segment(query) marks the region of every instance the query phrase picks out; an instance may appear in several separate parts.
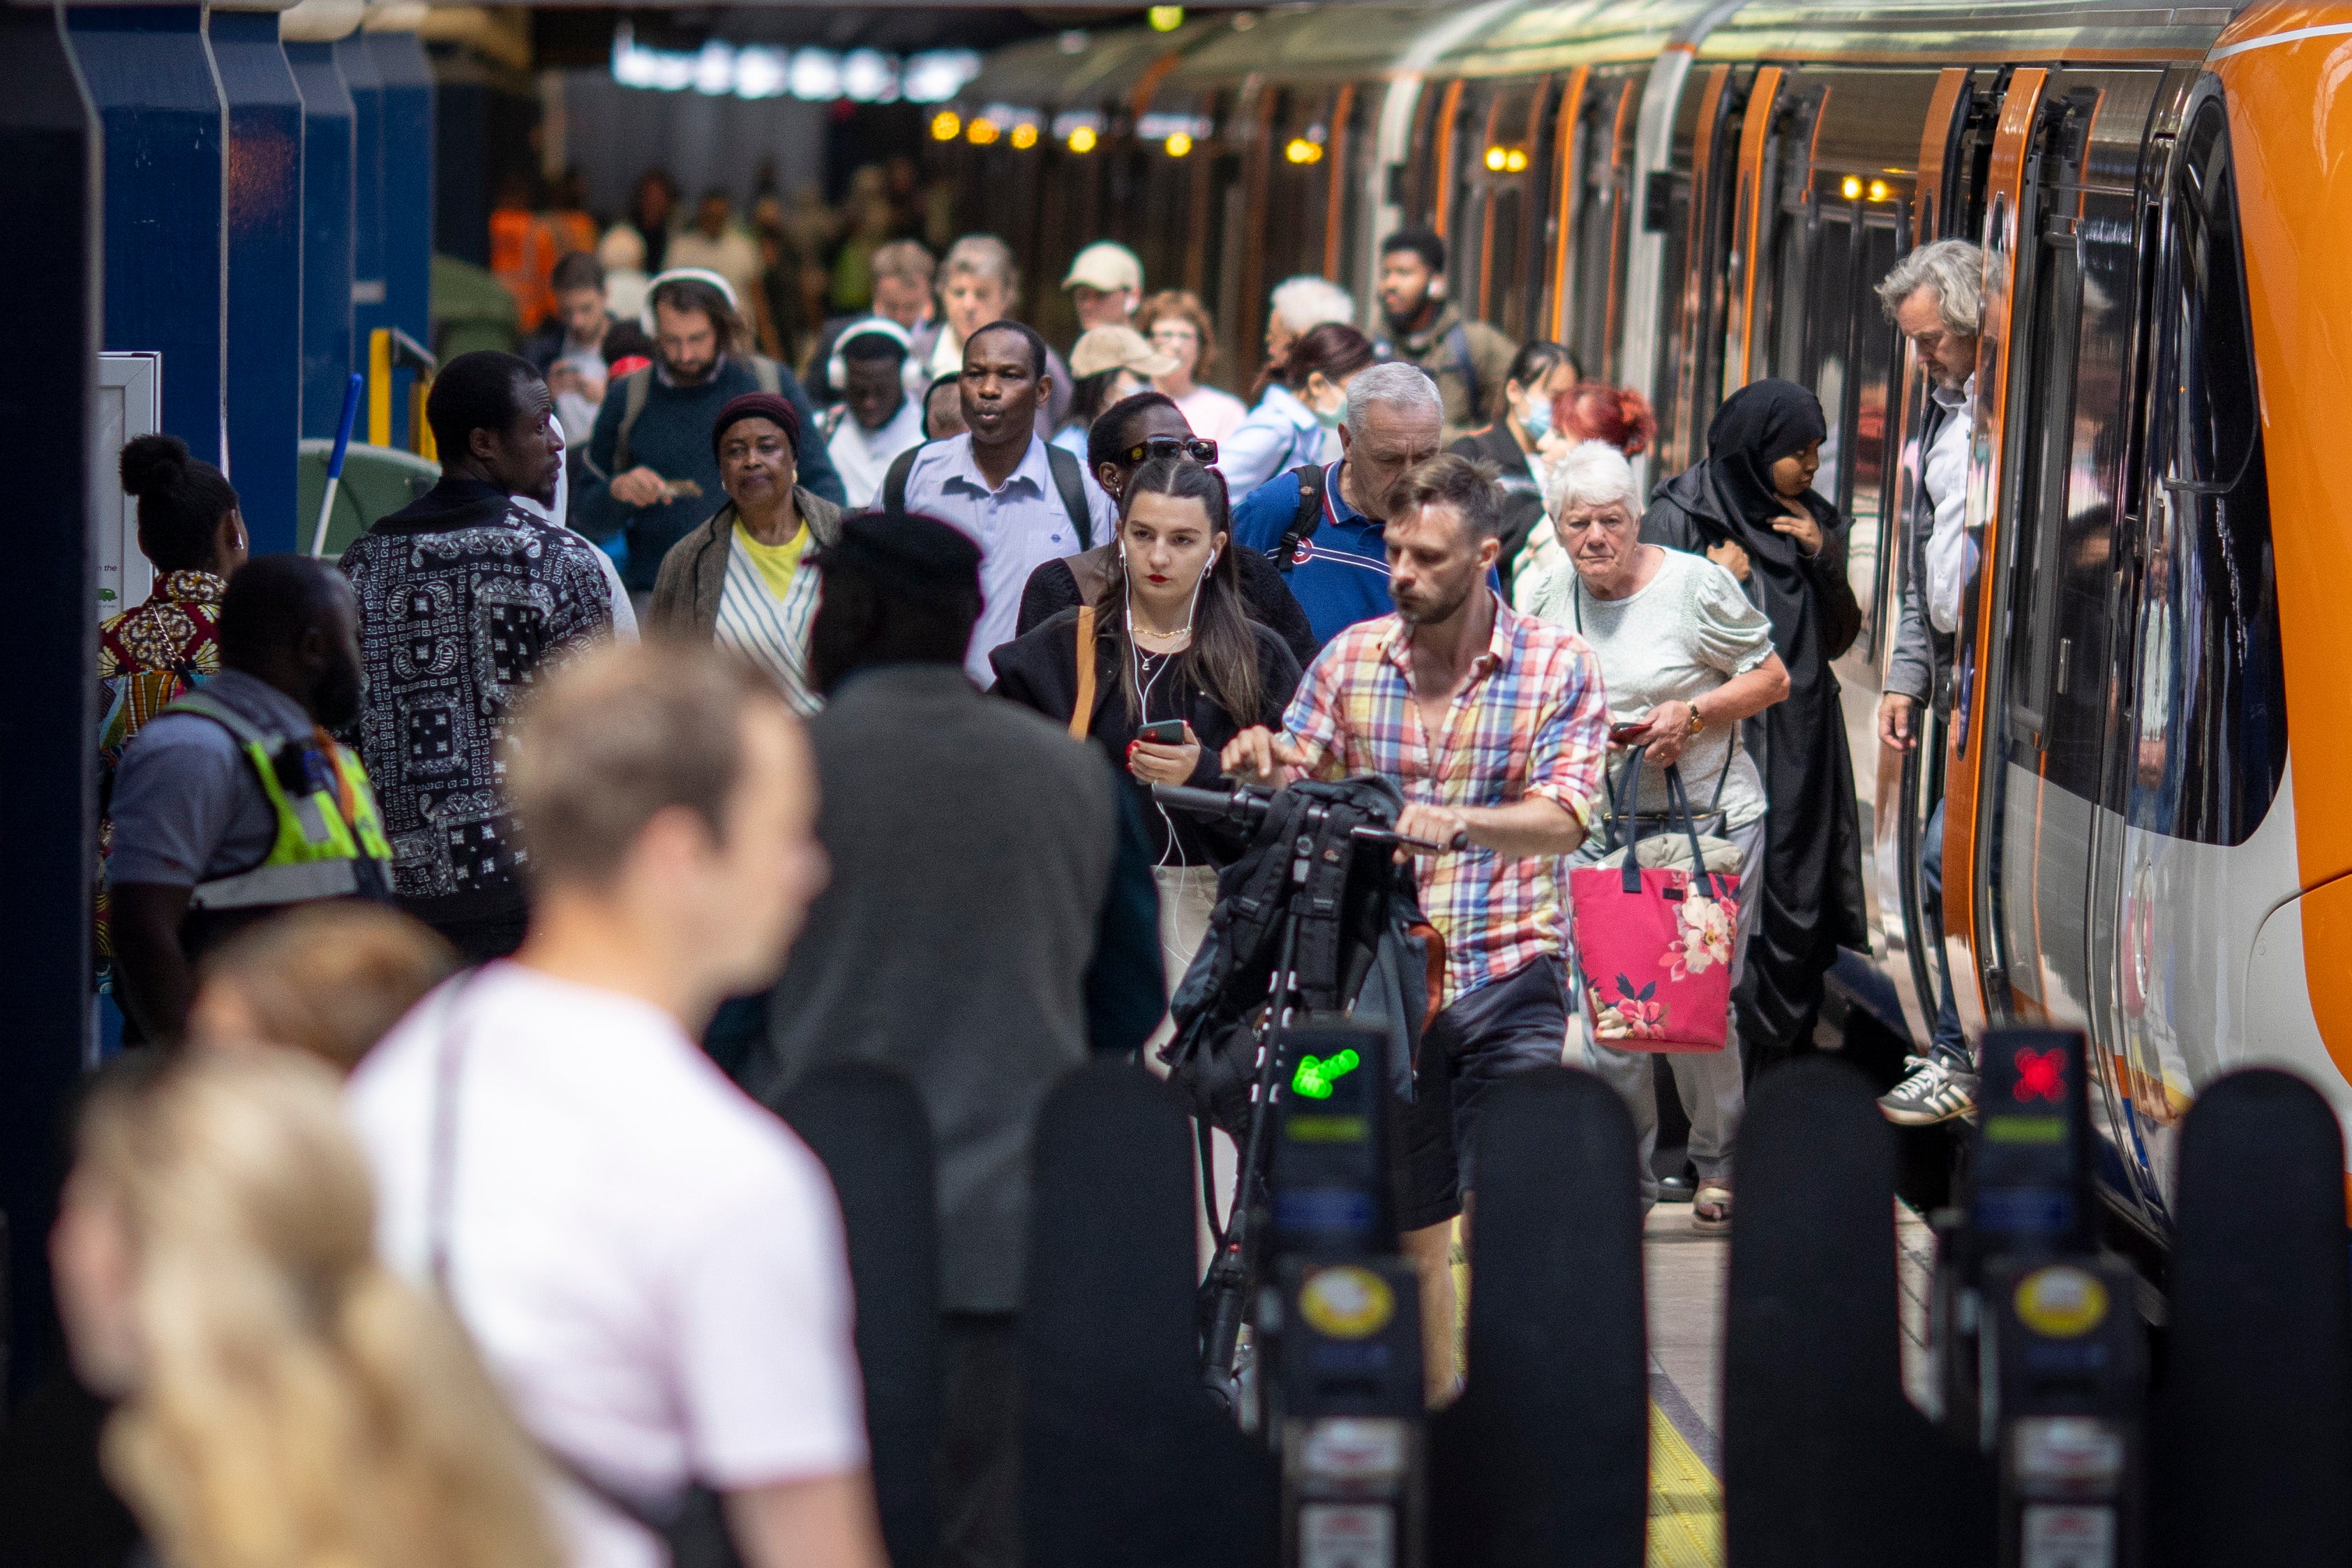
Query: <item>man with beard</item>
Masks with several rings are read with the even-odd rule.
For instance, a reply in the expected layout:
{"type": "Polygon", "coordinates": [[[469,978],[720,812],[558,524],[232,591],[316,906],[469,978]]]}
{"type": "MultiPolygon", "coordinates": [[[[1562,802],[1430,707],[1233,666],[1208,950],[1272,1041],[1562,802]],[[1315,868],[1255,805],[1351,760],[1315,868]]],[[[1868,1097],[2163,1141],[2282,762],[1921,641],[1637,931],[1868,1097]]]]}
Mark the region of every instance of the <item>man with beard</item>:
{"type": "Polygon", "coordinates": [[[388,897],[391,853],[364,768],[327,732],[350,724],[359,712],[362,677],[354,594],[331,566],[296,555],[256,557],[235,573],[224,596],[217,629],[221,671],[145,725],[125,753],[113,795],[114,850],[110,862],[118,994],[138,1039],[161,1043],[180,1038],[194,989],[194,962],[229,932],[284,907],[331,897],[388,897]]]}
{"type": "MultiPolygon", "coordinates": [[[[1606,755],[1607,713],[1598,661],[1579,636],[1511,610],[1492,586],[1502,521],[1502,496],[1486,468],[1449,454],[1418,464],[1393,488],[1383,535],[1395,613],[1353,625],[1330,641],[1306,673],[1279,732],[1244,729],[1222,752],[1223,768],[1245,782],[1277,787],[1305,776],[1332,779],[1374,772],[1395,782],[1407,802],[1396,826],[1402,835],[1444,844],[1466,832],[1470,848],[1417,862],[1421,909],[1444,939],[1445,966],[1437,1016],[1424,1035],[1423,1083],[1449,1082],[1460,1194],[1473,1191],[1475,1125],[1492,1088],[1506,1077],[1559,1061],[1567,1026],[1557,864],[1584,841],[1606,755]]],[[[1424,1287],[1424,1339],[1433,1368],[1451,1364],[1452,1287],[1445,1265],[1453,1193],[1401,1194],[1399,1223],[1424,1287]]],[[[1425,1130],[1410,1119],[1399,1131],[1400,1154],[1409,1165],[1425,1130]]]]}
{"type": "MultiPolygon", "coordinates": [[[[719,411],[735,398],[755,392],[782,396],[793,405],[804,432],[818,429],[817,413],[791,371],[749,350],[750,337],[731,287],[715,274],[697,270],[656,277],[649,292],[656,346],[654,364],[610,382],[589,443],[583,471],[573,474],[570,521],[591,540],[625,538],[625,580],[633,594],[650,598],[667,551],[712,516],[727,499],[709,435],[719,411]]],[[[810,441],[799,455],[799,483],[820,498],[845,506],[843,484],[821,442],[810,441]]]]}
{"type": "Polygon", "coordinates": [[[1444,439],[1449,444],[1496,417],[1493,400],[1500,395],[1518,345],[1485,322],[1465,319],[1458,307],[1446,299],[1446,250],[1443,238],[1428,229],[1405,229],[1383,241],[1378,289],[1387,329],[1376,345],[1384,357],[1417,367],[1435,382],[1444,402],[1444,439]]]}
{"type": "Polygon", "coordinates": [[[515,706],[550,667],[611,632],[610,591],[589,543],[523,503],[551,507],[565,450],[548,390],[525,360],[483,350],[453,359],[434,383],[425,411],[444,463],[441,481],[422,498],[380,520],[341,558],[357,597],[361,660],[367,682],[357,730],[361,753],[378,782],[394,859],[394,890],[402,907],[436,928],[475,963],[509,955],[523,937],[527,905],[518,871],[521,858],[501,792],[506,741],[515,706]]]}

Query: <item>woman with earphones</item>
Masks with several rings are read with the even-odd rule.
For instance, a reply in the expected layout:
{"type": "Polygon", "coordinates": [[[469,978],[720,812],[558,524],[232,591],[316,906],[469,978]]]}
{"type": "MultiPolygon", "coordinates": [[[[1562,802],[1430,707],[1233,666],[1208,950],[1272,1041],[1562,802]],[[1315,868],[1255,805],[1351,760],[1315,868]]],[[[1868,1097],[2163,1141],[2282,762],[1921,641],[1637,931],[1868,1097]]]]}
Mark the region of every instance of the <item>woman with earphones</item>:
{"type": "Polygon", "coordinates": [[[1213,787],[1221,775],[1217,758],[1224,742],[1249,726],[1277,724],[1299,678],[1300,666],[1283,639],[1251,617],[1243,598],[1224,483],[1216,472],[1190,455],[1147,456],[1121,493],[1117,547],[1107,580],[1092,602],[1060,612],[992,654],[999,693],[1056,721],[1105,750],[1137,793],[1154,847],[1160,899],[1163,957],[1171,988],[1201,941],[1214,898],[1215,870],[1243,847],[1226,831],[1160,810],[1149,793],[1153,783],[1213,787]]]}

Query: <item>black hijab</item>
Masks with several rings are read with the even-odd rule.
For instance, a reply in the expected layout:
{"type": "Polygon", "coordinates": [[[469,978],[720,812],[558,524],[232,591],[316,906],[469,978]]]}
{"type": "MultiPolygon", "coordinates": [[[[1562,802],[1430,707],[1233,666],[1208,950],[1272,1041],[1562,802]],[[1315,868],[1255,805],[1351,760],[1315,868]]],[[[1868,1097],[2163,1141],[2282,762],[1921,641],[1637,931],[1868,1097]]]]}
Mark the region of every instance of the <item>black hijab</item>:
{"type": "MultiPolygon", "coordinates": [[[[1766,379],[1744,386],[1721,405],[1708,430],[1708,456],[1704,465],[1719,521],[1749,554],[1788,568],[1799,564],[1795,542],[1772,528],[1774,521],[1790,516],[1770,480],[1771,465],[1826,438],[1827,428],[1821,406],[1813,392],[1788,380],[1766,379]]],[[[1808,492],[1801,503],[1812,507],[1815,498],[1808,492]]]]}

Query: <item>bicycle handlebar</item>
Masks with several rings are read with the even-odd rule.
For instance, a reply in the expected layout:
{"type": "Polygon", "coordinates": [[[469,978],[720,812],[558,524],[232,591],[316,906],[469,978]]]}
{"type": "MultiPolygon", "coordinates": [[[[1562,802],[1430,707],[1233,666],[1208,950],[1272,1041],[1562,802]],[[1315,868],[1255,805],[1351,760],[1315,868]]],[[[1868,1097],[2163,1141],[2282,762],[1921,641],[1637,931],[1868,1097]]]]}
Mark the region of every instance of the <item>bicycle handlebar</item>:
{"type": "MultiPolygon", "coordinates": [[[[1243,785],[1225,791],[1156,783],[1150,787],[1154,800],[1163,807],[1198,817],[1223,821],[1252,831],[1264,821],[1271,804],[1272,795],[1243,785]]],[[[1442,844],[1404,836],[1391,831],[1360,825],[1349,834],[1356,841],[1375,847],[1408,849],[1429,853],[1457,852],[1469,848],[1467,831],[1457,831],[1449,842],[1442,844]]]]}

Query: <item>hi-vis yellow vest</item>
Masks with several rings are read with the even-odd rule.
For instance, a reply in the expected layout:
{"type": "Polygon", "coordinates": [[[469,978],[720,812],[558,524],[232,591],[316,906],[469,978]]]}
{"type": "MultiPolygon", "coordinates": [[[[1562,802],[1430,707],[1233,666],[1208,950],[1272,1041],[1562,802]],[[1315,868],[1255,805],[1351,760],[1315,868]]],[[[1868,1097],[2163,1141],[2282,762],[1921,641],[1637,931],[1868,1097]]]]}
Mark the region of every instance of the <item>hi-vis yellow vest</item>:
{"type": "Polygon", "coordinates": [[[331,745],[320,753],[305,737],[273,735],[200,689],[184,695],[166,710],[206,716],[226,728],[247,754],[277,820],[277,835],[267,859],[250,871],[198,883],[191,896],[192,910],[247,911],[340,897],[388,897],[392,853],[363,766],[349,749],[331,745]],[[308,767],[304,752],[323,757],[349,790],[354,808],[346,821],[336,789],[308,767]],[[281,774],[280,757],[292,751],[281,774]]]}

